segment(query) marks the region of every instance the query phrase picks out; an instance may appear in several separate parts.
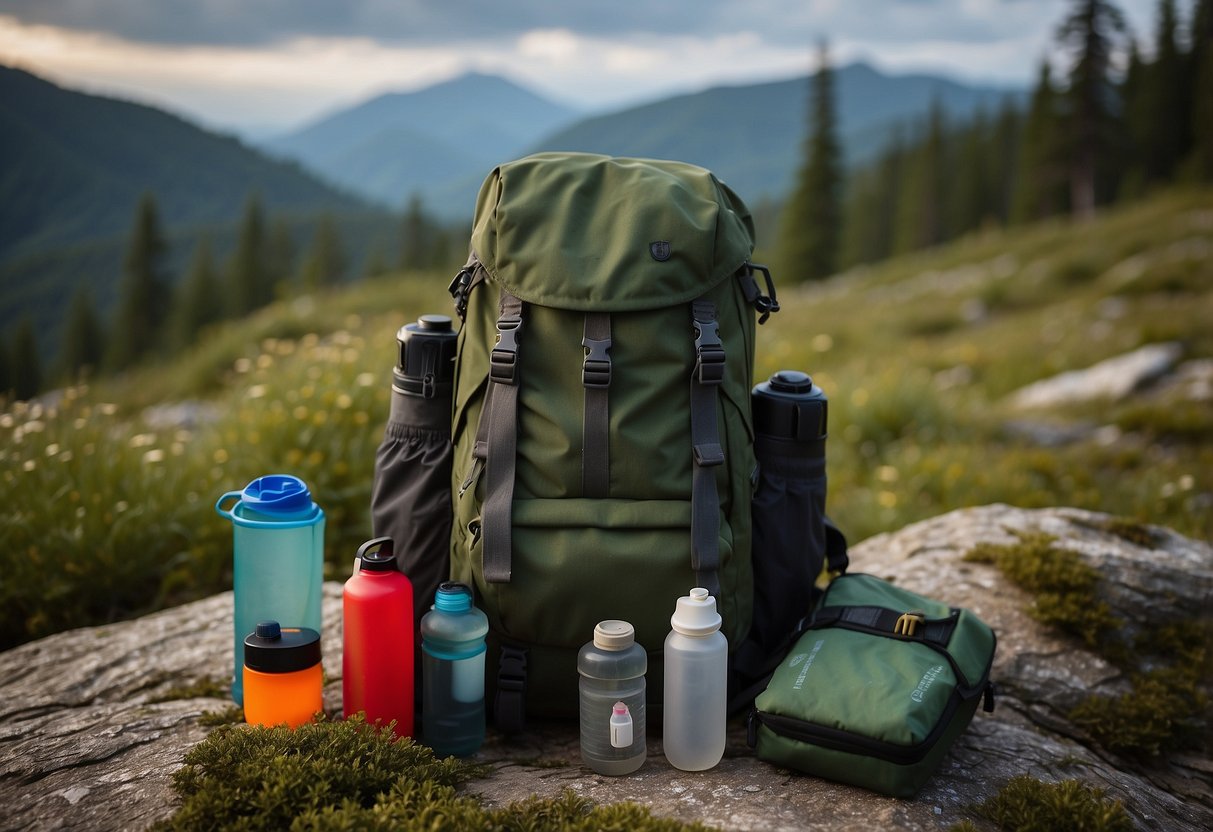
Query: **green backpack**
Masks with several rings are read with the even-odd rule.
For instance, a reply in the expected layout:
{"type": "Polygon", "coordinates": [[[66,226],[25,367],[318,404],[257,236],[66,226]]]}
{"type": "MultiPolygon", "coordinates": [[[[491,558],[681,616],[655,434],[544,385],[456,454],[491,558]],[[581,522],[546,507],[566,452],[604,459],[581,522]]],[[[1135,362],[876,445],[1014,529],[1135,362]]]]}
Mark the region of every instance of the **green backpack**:
{"type": "Polygon", "coordinates": [[[738,644],[751,626],[751,495],[755,466],[750,402],[756,310],[762,321],[778,307],[768,271],[750,263],[754,231],[748,208],[707,170],[683,163],[568,153],[542,153],[503,165],[489,174],[478,195],[469,261],[450,286],[460,318],[454,389],[451,576],[472,586],[490,622],[488,673],[498,728],[520,730],[525,715],[575,716],[578,709],[576,655],[601,619],[626,619],[649,654],[649,701],[661,703],[661,652],[676,599],[698,585],[715,594],[729,644],[738,644]],[[764,275],[766,295],[755,278],[764,275]]]}

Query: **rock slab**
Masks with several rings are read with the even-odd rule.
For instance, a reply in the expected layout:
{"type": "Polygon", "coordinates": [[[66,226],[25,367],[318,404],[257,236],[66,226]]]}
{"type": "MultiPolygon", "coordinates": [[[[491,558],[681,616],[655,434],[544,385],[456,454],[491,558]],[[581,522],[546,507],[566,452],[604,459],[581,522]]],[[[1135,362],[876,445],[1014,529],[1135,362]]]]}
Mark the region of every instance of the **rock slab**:
{"type": "MultiPolygon", "coordinates": [[[[733,722],[723,763],[708,772],[688,773],[672,768],[661,754],[658,726],[651,726],[648,763],[632,776],[602,777],[580,765],[576,725],[538,725],[520,739],[491,734],[478,759],[491,765],[491,774],[464,787],[492,806],[532,795],[553,796],[568,788],[597,802],[636,800],[661,815],[698,820],[726,829],[942,830],[967,816],[966,807],[990,797],[1012,776],[1025,773],[1046,780],[1080,778],[1122,800],[1138,825],[1145,829],[1198,830],[1213,828],[1213,765],[1207,757],[1177,756],[1145,769],[1101,751],[1064,717],[1070,707],[1090,692],[1120,693],[1127,684],[1117,669],[1026,615],[1029,599],[991,567],[961,560],[977,542],[1013,543],[1013,532],[1045,531],[1102,572],[1104,600],[1122,617],[1203,614],[1213,599],[1213,547],[1157,528],[1148,548],[1109,533],[1105,515],[1069,509],[1024,510],[998,505],[961,510],[865,541],[852,550],[852,570],[874,573],[915,591],[972,609],[995,628],[1000,640],[992,676],[1001,692],[995,714],[979,714],[922,792],[911,801],[892,799],[773,767],[751,756],[741,720],[733,722]]],[[[0,655],[0,829],[141,829],[174,812],[171,777],[187,750],[207,735],[198,717],[230,706],[225,698],[156,699],[198,678],[231,678],[230,592],[133,621],[61,633],[0,655]]],[[[340,712],[340,584],[329,583],[324,597],[326,710],[340,712]]]]}

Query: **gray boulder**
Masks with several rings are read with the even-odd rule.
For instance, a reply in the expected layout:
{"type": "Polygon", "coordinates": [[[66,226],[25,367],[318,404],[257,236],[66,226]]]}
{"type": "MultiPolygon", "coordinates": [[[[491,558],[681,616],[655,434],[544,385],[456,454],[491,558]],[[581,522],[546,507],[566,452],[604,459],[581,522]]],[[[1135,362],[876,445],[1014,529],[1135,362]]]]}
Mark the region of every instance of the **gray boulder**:
{"type": "Polygon", "coordinates": [[[1114,401],[1121,400],[1144,385],[1163,376],[1171,370],[1182,355],[1182,346],[1175,342],[1146,345],[1127,353],[1107,359],[1085,369],[1065,372],[1033,383],[1014,392],[1009,398],[1013,407],[1024,409],[1046,408],[1091,401],[1107,400],[1114,401]]]}
{"type": "MultiPolygon", "coordinates": [[[[545,724],[512,741],[492,733],[478,759],[491,765],[491,774],[464,787],[493,806],[531,795],[553,796],[568,788],[597,802],[636,800],[657,813],[732,829],[946,829],[968,815],[966,807],[994,795],[1009,778],[1024,773],[1049,781],[1076,778],[1100,787],[1123,802],[1141,828],[1196,830],[1213,828],[1213,765],[1208,758],[1178,755],[1144,769],[1100,750],[1064,714],[1089,692],[1121,693],[1126,685],[1118,670],[1073,640],[1046,629],[1025,612],[1030,599],[989,566],[961,560],[977,542],[1012,543],[1012,531],[1045,531],[1101,571],[1106,602],[1122,617],[1200,614],[1213,598],[1213,547],[1158,528],[1146,547],[1107,531],[1106,516],[1072,509],[1023,510],[999,505],[961,510],[865,541],[852,549],[852,569],[887,577],[908,588],[972,609],[995,628],[1000,638],[993,674],[1000,693],[996,713],[978,715],[930,782],[913,801],[897,800],[780,769],[754,759],[746,745],[743,721],[732,723],[724,761],[709,772],[687,773],[672,768],[661,755],[659,726],[650,726],[650,759],[635,775],[617,778],[601,777],[579,764],[576,725],[545,724]]],[[[0,655],[0,829],[140,829],[174,812],[171,776],[187,750],[207,735],[198,717],[231,704],[221,696],[154,701],[195,678],[229,679],[231,671],[230,592],[130,622],[64,632],[0,655]]],[[[325,586],[326,710],[340,712],[340,584],[325,586]]]]}

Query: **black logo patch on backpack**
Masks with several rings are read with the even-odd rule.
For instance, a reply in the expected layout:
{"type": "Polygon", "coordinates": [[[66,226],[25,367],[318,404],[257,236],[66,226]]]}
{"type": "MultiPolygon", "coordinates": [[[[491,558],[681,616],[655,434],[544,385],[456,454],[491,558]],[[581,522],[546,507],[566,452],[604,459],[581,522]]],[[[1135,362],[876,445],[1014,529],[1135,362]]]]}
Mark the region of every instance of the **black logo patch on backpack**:
{"type": "Polygon", "coordinates": [[[653,259],[659,262],[664,262],[668,260],[671,255],[671,247],[669,241],[653,241],[649,247],[650,253],[653,259]]]}

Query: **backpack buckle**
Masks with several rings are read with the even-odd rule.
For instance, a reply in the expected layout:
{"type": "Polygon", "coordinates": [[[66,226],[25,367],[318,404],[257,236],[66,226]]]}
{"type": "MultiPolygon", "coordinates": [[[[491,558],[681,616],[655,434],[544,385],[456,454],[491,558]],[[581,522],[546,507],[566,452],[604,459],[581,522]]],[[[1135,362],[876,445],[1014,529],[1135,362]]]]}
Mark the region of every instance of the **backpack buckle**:
{"type": "Polygon", "coordinates": [[[516,369],[518,348],[518,332],[521,327],[521,317],[502,317],[497,321],[498,339],[490,355],[490,376],[495,382],[513,385],[517,383],[516,369]]]}
{"type": "Polygon", "coordinates": [[[494,707],[494,716],[498,729],[507,734],[517,733],[525,729],[525,701],[527,685],[527,650],[503,645],[500,650],[494,707]]]}
{"type": "Polygon", "coordinates": [[[780,311],[780,305],[777,299],[775,286],[768,267],[763,264],[746,263],[747,275],[753,287],[745,292],[747,301],[752,303],[759,314],[758,325],[764,324],[773,313],[780,311]],[[762,272],[768,294],[763,296],[753,277],[754,272],[762,272]]]}
{"type": "Polygon", "coordinates": [[[455,310],[461,321],[465,319],[468,301],[473,280],[473,270],[466,266],[458,272],[447,288],[454,300],[455,310]]]}
{"type": "Polygon", "coordinates": [[[718,385],[723,382],[725,365],[725,352],[719,336],[719,329],[715,320],[695,320],[696,337],[695,342],[697,357],[695,368],[695,376],[700,384],[711,385],[718,385]]]}
{"type": "Polygon", "coordinates": [[[923,623],[925,619],[925,614],[921,611],[916,610],[907,612],[900,616],[895,623],[893,630],[894,634],[913,637],[917,631],[918,625],[923,623]]]}
{"type": "Polygon", "coordinates": [[[583,385],[587,388],[608,388],[611,382],[612,370],[612,363],[608,352],[612,344],[611,339],[599,340],[584,338],[581,343],[588,350],[583,364],[583,385]]]}

